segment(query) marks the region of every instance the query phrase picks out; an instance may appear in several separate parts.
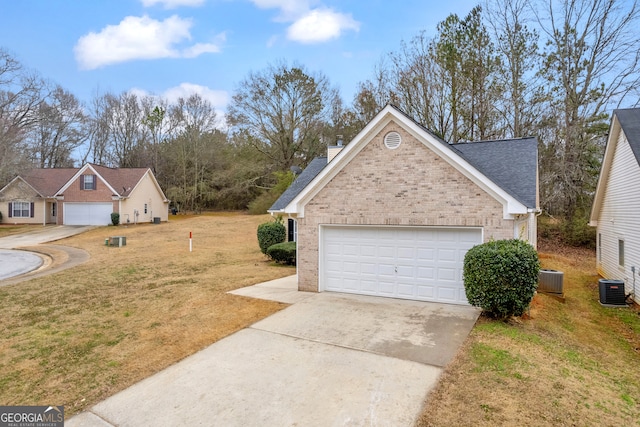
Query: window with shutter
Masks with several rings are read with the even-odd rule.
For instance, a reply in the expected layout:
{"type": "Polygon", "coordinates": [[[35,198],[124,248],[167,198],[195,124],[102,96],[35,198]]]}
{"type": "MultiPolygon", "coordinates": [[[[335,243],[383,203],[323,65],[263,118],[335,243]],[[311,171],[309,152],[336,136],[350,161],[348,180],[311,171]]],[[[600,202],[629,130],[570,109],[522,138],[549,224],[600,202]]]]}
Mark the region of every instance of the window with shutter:
{"type": "Polygon", "coordinates": [[[14,202],[10,203],[10,207],[9,214],[10,217],[21,218],[26,218],[33,217],[33,203],[25,202],[14,202]]]}
{"type": "Polygon", "coordinates": [[[80,185],[82,190],[95,190],[96,188],[96,176],[94,175],[82,175],[80,181],[80,185]]]}

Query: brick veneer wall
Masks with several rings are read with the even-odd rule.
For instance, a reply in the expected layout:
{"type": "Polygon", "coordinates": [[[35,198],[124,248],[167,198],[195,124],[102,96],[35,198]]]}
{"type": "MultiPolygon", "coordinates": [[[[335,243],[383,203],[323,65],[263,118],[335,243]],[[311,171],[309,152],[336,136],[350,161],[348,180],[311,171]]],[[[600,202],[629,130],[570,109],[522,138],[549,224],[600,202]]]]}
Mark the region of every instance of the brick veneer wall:
{"type": "Polygon", "coordinates": [[[298,219],[298,281],[300,290],[318,291],[319,238],[318,233],[320,224],[379,225],[430,226],[471,226],[484,228],[484,240],[513,238],[514,221],[503,219],[503,206],[487,193],[392,121],[305,206],[304,218],[298,219]],[[383,138],[389,131],[397,131],[402,137],[402,143],[397,149],[391,150],[384,147],[383,138]]]}
{"type": "Polygon", "coordinates": [[[111,202],[113,205],[113,212],[118,212],[119,206],[118,201],[112,201],[113,192],[96,176],[96,190],[80,190],[80,178],[72,182],[63,194],[64,200],[58,203],[58,223],[60,224],[64,222],[63,213],[63,203],[72,202],[111,202]]]}

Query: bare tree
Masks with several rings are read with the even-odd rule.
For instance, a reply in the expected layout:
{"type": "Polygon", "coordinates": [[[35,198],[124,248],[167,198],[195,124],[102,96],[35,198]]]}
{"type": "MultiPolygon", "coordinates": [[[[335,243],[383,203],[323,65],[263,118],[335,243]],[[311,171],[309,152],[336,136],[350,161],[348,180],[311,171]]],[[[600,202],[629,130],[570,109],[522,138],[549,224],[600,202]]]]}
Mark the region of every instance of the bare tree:
{"type": "Polygon", "coordinates": [[[539,35],[537,30],[531,27],[533,17],[529,8],[530,0],[493,0],[487,4],[487,23],[491,26],[496,48],[500,58],[500,67],[498,67],[497,77],[502,94],[496,111],[500,116],[502,136],[515,138],[536,135],[536,122],[540,115],[540,105],[543,97],[540,90],[540,83],[537,78],[540,62],[540,56],[538,52],[538,45],[539,35]]]}
{"type": "Polygon", "coordinates": [[[175,124],[176,136],[165,147],[164,153],[169,155],[171,159],[165,159],[165,167],[161,173],[161,177],[171,183],[169,197],[180,204],[184,209],[195,210],[200,209],[205,201],[210,198],[210,179],[216,160],[216,145],[222,140],[226,141],[226,136],[216,131],[217,119],[217,114],[211,103],[197,94],[193,94],[186,98],[179,98],[177,102],[169,108],[170,121],[175,124]]]}
{"type": "Polygon", "coordinates": [[[26,151],[25,143],[26,133],[29,128],[35,121],[34,113],[46,95],[44,81],[36,74],[25,69],[15,57],[0,47],[0,182],[5,182],[18,172],[28,161],[25,155],[26,151]]]}
{"type": "Polygon", "coordinates": [[[236,132],[245,133],[252,144],[273,162],[274,170],[286,170],[293,165],[304,166],[316,156],[323,152],[326,144],[321,139],[323,125],[330,121],[331,107],[338,96],[337,90],[331,87],[327,77],[322,74],[311,74],[300,66],[289,67],[283,62],[259,72],[253,72],[239,84],[228,110],[228,120],[236,132]]]}
{"type": "Polygon", "coordinates": [[[544,56],[544,65],[541,71],[549,88],[548,121],[554,124],[556,131],[553,139],[546,142],[545,174],[542,178],[544,199],[547,209],[570,216],[588,209],[599,170],[599,161],[607,127],[607,111],[621,102],[637,87],[640,80],[640,34],[637,30],[639,14],[637,1],[605,0],[548,0],[544,12],[537,15],[541,27],[547,39],[547,46],[544,56]]]}
{"type": "Polygon", "coordinates": [[[87,121],[81,104],[75,96],[58,85],[50,92],[52,94],[34,110],[35,121],[29,131],[29,151],[32,158],[32,163],[38,167],[43,168],[68,167],[73,166],[73,151],[83,143],[87,134],[87,121]]]}

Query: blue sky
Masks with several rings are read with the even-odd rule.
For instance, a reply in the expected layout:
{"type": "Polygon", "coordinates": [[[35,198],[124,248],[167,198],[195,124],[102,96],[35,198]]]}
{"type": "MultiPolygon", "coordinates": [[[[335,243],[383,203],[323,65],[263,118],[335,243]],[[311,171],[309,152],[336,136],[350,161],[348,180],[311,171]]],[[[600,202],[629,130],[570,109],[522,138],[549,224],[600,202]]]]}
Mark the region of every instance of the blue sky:
{"type": "Polygon", "coordinates": [[[401,40],[407,40],[422,30],[433,36],[437,24],[451,13],[466,15],[479,0],[455,0],[447,2],[368,0],[31,0],[0,0],[0,46],[14,55],[24,65],[69,90],[84,102],[89,102],[95,93],[109,91],[117,94],[131,90],[164,96],[170,100],[196,92],[209,99],[219,111],[224,111],[235,88],[250,71],[259,71],[280,60],[304,65],[310,72],[323,72],[338,87],[346,103],[350,105],[358,83],[370,77],[374,66],[385,53],[399,48],[401,40]]]}

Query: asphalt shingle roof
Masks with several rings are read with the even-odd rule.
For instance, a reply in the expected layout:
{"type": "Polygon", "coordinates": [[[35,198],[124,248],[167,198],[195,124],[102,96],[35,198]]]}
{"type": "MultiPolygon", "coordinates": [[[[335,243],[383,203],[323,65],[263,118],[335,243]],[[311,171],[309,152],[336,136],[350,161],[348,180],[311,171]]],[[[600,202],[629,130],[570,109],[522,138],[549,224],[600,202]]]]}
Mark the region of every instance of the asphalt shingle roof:
{"type": "MultiPolygon", "coordinates": [[[[59,191],[81,168],[37,168],[21,173],[19,176],[30,185],[43,197],[54,197],[59,191]]],[[[114,189],[119,196],[127,197],[135,187],[147,171],[147,168],[112,168],[91,164],[91,165],[114,189]]]]}
{"type": "Polygon", "coordinates": [[[317,157],[311,161],[307,167],[303,171],[285,191],[271,207],[268,211],[279,211],[284,209],[328,164],[327,157],[317,157]]]}
{"type": "Polygon", "coordinates": [[[623,131],[638,163],[640,166],[640,108],[635,108],[633,109],[618,109],[614,110],[614,115],[617,117],[623,131]]]}
{"type": "Polygon", "coordinates": [[[79,169],[77,168],[49,168],[47,169],[33,169],[25,172],[19,175],[22,179],[30,185],[43,197],[54,197],[60,189],[68,182],[79,169]]]}
{"type": "MultiPolygon", "coordinates": [[[[532,209],[537,208],[538,151],[537,139],[533,137],[527,138],[449,144],[395,106],[389,105],[394,109],[415,123],[428,134],[463,158],[485,176],[527,207],[532,209]]],[[[284,209],[327,165],[326,157],[314,159],[302,173],[274,204],[268,211],[279,211],[284,209]]],[[[636,130],[638,154],[640,152],[640,121],[635,121],[636,130]]]]}
{"type": "Polygon", "coordinates": [[[463,143],[448,145],[452,149],[476,168],[484,175],[519,201],[529,208],[536,208],[537,182],[537,138],[528,138],[488,141],[482,141],[470,143],[463,143]]]}

